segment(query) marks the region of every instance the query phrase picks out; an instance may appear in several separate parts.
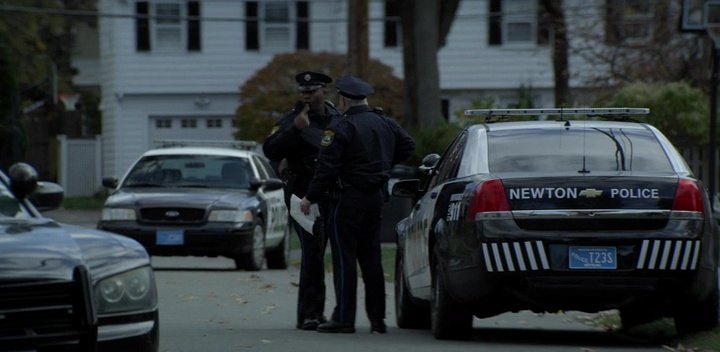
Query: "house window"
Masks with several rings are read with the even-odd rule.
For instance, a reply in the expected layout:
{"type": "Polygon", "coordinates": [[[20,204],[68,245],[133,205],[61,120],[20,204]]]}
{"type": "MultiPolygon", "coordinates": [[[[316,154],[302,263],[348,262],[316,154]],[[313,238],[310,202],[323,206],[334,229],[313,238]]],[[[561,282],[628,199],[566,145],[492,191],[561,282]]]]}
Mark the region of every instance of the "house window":
{"type": "Polygon", "coordinates": [[[384,46],[387,48],[391,48],[398,47],[401,39],[400,5],[400,0],[385,0],[385,12],[384,35],[384,46]]]}
{"type": "Polygon", "coordinates": [[[148,51],[152,49],[163,51],[179,51],[185,49],[192,51],[200,51],[200,6],[198,1],[173,1],[163,0],[154,2],[140,1],[136,2],[136,47],[138,51],[148,51]]]}
{"type": "Polygon", "coordinates": [[[181,127],[184,128],[196,128],[197,126],[197,120],[195,119],[182,119],[181,122],[181,127]]]}
{"type": "Polygon", "coordinates": [[[274,1],[270,0],[262,2],[254,1],[245,2],[246,18],[246,50],[262,50],[263,52],[274,53],[293,51],[299,49],[309,49],[309,7],[307,1],[274,1]]]}
{"type": "Polygon", "coordinates": [[[156,128],[160,129],[167,128],[172,128],[172,120],[170,119],[157,119],[156,118],[155,123],[156,128]]]}
{"type": "Polygon", "coordinates": [[[488,41],[489,45],[499,45],[510,46],[535,44],[537,37],[536,33],[538,29],[538,0],[489,0],[488,41]]]}
{"type": "Polygon", "coordinates": [[[645,41],[651,38],[653,33],[654,14],[655,10],[653,1],[647,0],[608,0],[607,7],[606,40],[611,44],[616,44],[627,41],[632,42],[645,41]]]}
{"type": "Polygon", "coordinates": [[[222,128],[222,119],[207,119],[206,122],[206,127],[209,128],[222,128]]]}

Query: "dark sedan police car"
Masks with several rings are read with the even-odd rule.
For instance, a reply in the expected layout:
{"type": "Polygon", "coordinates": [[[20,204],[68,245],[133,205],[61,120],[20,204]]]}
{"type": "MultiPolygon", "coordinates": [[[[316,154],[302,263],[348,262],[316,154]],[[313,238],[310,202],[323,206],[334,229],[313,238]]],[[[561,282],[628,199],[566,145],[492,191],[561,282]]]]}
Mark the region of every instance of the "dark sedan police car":
{"type": "Polygon", "coordinates": [[[105,186],[114,189],[105,203],[99,228],[136,239],[153,255],[224,256],[233,259],[238,269],[259,270],[266,264],[269,269],[286,269],[289,263],[289,236],[288,213],[284,198],[283,183],[263,156],[254,151],[255,143],[243,141],[195,141],[163,140],[160,147],[146,152],[131,166],[121,181],[111,176],[103,180],[105,186]]]}
{"type": "Polygon", "coordinates": [[[707,194],[677,150],[657,129],[647,124],[627,121],[632,114],[648,114],[648,109],[611,108],[605,109],[511,109],[469,110],[465,114],[489,116],[486,121],[463,129],[440,158],[437,154],[424,158],[425,180],[398,180],[392,194],[415,197],[416,203],[409,216],[398,223],[398,250],[396,258],[396,309],[399,328],[431,327],[435,338],[465,338],[471,330],[473,316],[481,318],[515,311],[554,312],[572,310],[591,312],[618,308],[623,326],[632,326],[660,317],[673,317],[679,334],[712,328],[718,324],[718,252],[717,235],[707,194]],[[545,121],[492,122],[494,116],[543,115],[545,121]],[[592,115],[600,118],[572,120],[566,118],[578,115],[592,115]]]}
{"type": "Polygon", "coordinates": [[[155,280],[148,255],[141,245],[133,240],[107,232],[60,224],[42,216],[38,210],[49,210],[59,207],[63,197],[63,189],[54,183],[37,182],[37,172],[27,164],[18,163],[12,166],[7,175],[0,171],[0,350],[25,351],[158,351],[158,306],[155,280]]]}

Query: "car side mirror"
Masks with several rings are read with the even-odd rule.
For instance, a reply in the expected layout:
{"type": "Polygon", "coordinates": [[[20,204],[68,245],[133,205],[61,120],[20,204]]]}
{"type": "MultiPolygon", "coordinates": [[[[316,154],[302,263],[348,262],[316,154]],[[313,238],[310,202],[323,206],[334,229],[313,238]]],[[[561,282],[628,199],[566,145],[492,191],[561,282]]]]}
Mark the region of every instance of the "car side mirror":
{"type": "Polygon", "coordinates": [[[427,175],[430,175],[432,171],[438,163],[440,159],[441,158],[439,154],[434,153],[426,155],[426,156],[422,159],[421,164],[417,169],[427,175]]]}
{"type": "Polygon", "coordinates": [[[117,188],[119,182],[117,178],[115,177],[103,177],[102,181],[102,185],[107,188],[117,188]]]}
{"type": "Polygon", "coordinates": [[[406,197],[415,197],[419,191],[420,181],[419,179],[407,179],[403,180],[399,180],[393,184],[391,193],[393,196],[406,197]]]}
{"type": "Polygon", "coordinates": [[[30,195],[29,199],[34,206],[40,211],[47,211],[56,209],[60,207],[64,198],[64,190],[59,184],[42,181],[37,183],[37,186],[34,192],[30,195]]]}
{"type": "Polygon", "coordinates": [[[284,182],[277,178],[271,178],[264,180],[262,180],[255,178],[250,182],[250,190],[257,190],[262,187],[265,191],[272,191],[284,188],[284,182]]]}

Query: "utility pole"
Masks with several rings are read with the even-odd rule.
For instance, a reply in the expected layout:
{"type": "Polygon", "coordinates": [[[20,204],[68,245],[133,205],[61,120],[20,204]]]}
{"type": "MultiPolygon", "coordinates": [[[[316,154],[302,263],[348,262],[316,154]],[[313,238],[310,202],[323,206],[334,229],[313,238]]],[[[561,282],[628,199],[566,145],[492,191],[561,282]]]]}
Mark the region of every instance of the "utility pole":
{"type": "Polygon", "coordinates": [[[363,79],[367,79],[369,58],[368,29],[368,0],[350,0],[348,11],[348,63],[349,73],[363,79]]]}

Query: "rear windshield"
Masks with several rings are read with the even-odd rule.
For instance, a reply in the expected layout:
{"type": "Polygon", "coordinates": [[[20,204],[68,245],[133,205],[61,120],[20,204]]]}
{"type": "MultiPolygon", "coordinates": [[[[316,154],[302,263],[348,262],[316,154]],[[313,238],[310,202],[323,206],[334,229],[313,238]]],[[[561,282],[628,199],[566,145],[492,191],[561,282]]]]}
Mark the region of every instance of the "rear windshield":
{"type": "Polygon", "coordinates": [[[584,170],[588,172],[612,171],[665,172],[673,172],[672,166],[661,145],[650,131],[637,129],[607,128],[569,129],[546,129],[501,130],[488,132],[489,148],[489,172],[576,172],[584,170]]]}

